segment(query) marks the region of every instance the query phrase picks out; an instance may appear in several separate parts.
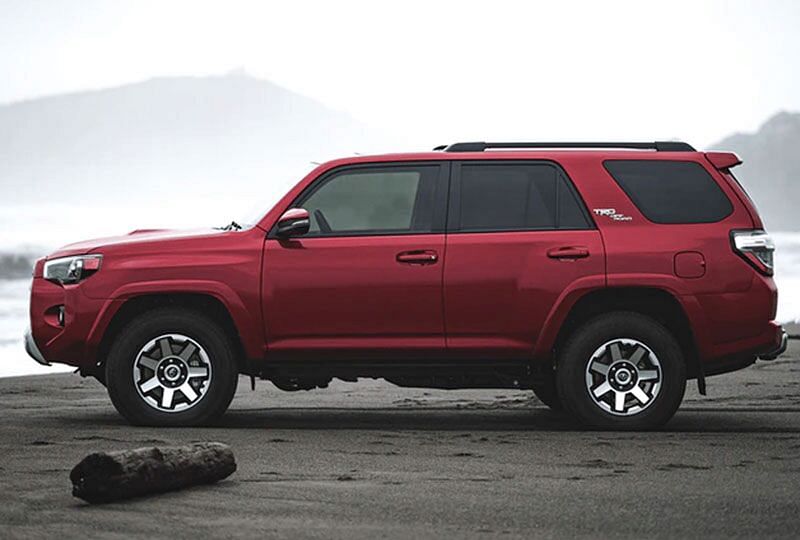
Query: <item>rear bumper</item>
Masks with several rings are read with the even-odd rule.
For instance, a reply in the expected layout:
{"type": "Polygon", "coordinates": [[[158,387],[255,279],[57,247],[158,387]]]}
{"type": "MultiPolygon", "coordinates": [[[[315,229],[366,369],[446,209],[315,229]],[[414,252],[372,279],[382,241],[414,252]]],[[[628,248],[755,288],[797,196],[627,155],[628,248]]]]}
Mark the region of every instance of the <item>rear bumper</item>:
{"type": "Polygon", "coordinates": [[[755,337],[717,345],[715,350],[719,353],[710,358],[704,358],[702,370],[706,377],[735,371],[746,367],[754,363],[757,359],[772,360],[784,352],[787,348],[788,338],[787,334],[779,324],[770,321],[765,330],[755,337]]]}
{"type": "Polygon", "coordinates": [[[30,330],[25,331],[24,339],[25,349],[28,354],[32,358],[37,362],[42,365],[49,366],[51,365],[44,357],[40,351],[34,339],[30,330]]]}
{"type": "Polygon", "coordinates": [[[758,357],[761,360],[774,360],[784,352],[786,351],[788,344],[788,334],[783,330],[778,347],[765,353],[759,354],[758,357]]]}

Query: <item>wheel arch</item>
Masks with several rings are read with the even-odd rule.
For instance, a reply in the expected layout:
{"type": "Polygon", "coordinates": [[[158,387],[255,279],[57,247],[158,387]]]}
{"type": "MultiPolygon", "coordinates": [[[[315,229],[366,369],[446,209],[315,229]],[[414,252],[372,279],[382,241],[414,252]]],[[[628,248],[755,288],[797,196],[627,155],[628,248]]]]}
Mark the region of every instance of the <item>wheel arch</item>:
{"type": "Polygon", "coordinates": [[[102,375],[106,357],[114,340],[121,330],[131,321],[148,311],[162,307],[178,307],[199,312],[215,321],[228,335],[236,350],[238,363],[240,372],[247,372],[249,364],[247,351],[234,319],[230,311],[223,301],[211,294],[190,292],[174,292],[170,293],[156,293],[136,295],[125,299],[115,312],[106,326],[97,345],[95,356],[96,360],[91,375],[102,375]]]}
{"type": "Polygon", "coordinates": [[[574,302],[565,316],[549,348],[550,354],[547,361],[554,362],[558,350],[573,331],[587,321],[602,314],[617,311],[625,311],[639,313],[655,320],[667,328],[677,341],[683,353],[689,378],[703,379],[702,365],[699,360],[697,344],[688,315],[679,300],[670,291],[655,287],[611,287],[589,292],[583,295],[574,302]]]}

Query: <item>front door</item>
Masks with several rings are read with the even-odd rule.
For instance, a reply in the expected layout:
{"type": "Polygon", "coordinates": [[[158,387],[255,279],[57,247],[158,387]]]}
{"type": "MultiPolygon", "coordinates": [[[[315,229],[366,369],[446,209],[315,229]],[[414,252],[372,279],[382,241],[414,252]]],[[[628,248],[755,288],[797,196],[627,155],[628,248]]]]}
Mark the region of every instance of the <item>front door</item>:
{"type": "Polygon", "coordinates": [[[268,356],[307,356],[317,359],[340,356],[373,358],[440,355],[445,351],[442,293],[445,249],[444,222],[448,176],[448,165],[437,163],[351,165],[325,174],[314,182],[291,206],[305,208],[311,216],[311,230],[303,236],[282,240],[270,234],[265,242],[263,273],[263,303],[268,356]]]}

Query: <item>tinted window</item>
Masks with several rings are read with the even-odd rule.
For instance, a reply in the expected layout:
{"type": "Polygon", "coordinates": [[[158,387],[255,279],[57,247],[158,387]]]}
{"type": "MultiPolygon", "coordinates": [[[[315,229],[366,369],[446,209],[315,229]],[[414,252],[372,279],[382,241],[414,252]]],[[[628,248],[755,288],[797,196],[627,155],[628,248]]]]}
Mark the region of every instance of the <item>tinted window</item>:
{"type": "Polygon", "coordinates": [[[463,231],[533,230],[563,228],[588,228],[589,224],[584,212],[564,177],[555,166],[544,164],[475,164],[463,163],[460,168],[460,184],[456,214],[452,221],[452,228],[463,231]]]}
{"type": "Polygon", "coordinates": [[[657,223],[705,223],[719,221],[731,213],[732,207],[730,202],[710,175],[699,163],[690,162],[643,160],[615,160],[605,162],[605,167],[646,218],[657,223]]]}
{"type": "Polygon", "coordinates": [[[405,168],[360,169],[341,172],[327,179],[303,201],[299,205],[307,210],[311,216],[310,235],[372,233],[389,233],[430,232],[434,210],[433,197],[439,169],[437,165],[405,168]]]}
{"type": "Polygon", "coordinates": [[[582,204],[578,202],[572,188],[564,176],[559,172],[557,185],[558,192],[557,196],[558,210],[558,228],[565,229],[582,229],[589,228],[589,224],[582,204]]]}

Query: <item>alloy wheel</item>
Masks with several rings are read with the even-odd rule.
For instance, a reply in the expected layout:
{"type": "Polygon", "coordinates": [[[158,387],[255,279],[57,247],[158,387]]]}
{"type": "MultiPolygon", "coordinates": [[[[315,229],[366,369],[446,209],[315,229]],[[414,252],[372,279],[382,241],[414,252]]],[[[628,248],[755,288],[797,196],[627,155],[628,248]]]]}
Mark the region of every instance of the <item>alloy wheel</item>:
{"type": "Polygon", "coordinates": [[[182,334],[165,334],[149,341],[140,350],[133,365],[133,379],[138,394],[148,405],[162,412],[172,413],[186,410],[200,402],[208,391],[212,376],[212,367],[207,353],[198,342],[182,334]]]}
{"type": "Polygon", "coordinates": [[[638,340],[627,338],[619,338],[604,343],[592,354],[587,365],[585,375],[586,388],[593,402],[607,413],[619,416],[631,416],[639,413],[651,405],[658,395],[662,385],[662,374],[661,365],[655,353],[646,345],[638,340]]]}

